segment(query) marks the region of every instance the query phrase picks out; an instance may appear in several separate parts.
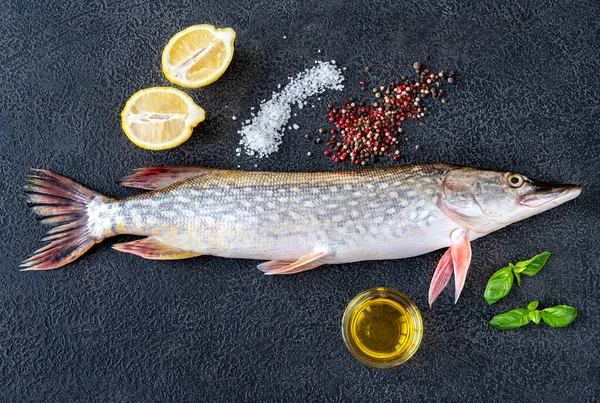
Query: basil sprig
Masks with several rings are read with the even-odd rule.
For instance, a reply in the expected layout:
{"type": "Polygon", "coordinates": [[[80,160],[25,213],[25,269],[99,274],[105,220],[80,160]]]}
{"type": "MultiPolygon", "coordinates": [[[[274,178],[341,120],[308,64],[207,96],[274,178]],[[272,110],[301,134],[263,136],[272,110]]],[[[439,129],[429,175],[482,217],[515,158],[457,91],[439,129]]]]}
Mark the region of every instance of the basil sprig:
{"type": "Polygon", "coordinates": [[[539,272],[544,267],[551,253],[546,251],[528,260],[514,264],[510,263],[507,267],[504,267],[494,273],[489,280],[484,293],[484,297],[489,304],[493,304],[507,295],[512,288],[515,278],[519,287],[521,284],[521,274],[528,276],[532,276],[539,272]]]}
{"type": "Polygon", "coordinates": [[[522,308],[513,310],[494,316],[489,322],[490,326],[500,330],[512,329],[524,326],[532,321],[538,325],[541,319],[548,325],[554,328],[560,328],[565,327],[574,321],[577,316],[577,310],[573,307],[565,305],[560,305],[543,309],[541,311],[536,309],[540,303],[536,300],[529,303],[526,309],[522,308]]]}

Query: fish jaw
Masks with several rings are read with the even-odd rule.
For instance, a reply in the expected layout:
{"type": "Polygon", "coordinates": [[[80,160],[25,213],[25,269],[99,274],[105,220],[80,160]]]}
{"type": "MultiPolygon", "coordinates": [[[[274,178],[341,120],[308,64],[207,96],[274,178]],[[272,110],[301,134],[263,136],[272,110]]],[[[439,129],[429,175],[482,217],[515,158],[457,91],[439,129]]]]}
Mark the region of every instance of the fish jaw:
{"type": "Polygon", "coordinates": [[[582,187],[577,185],[571,185],[557,186],[547,185],[549,186],[540,187],[540,192],[525,196],[520,201],[520,205],[537,210],[532,215],[548,210],[574,199],[580,195],[582,187]]]}
{"type": "Polygon", "coordinates": [[[582,187],[578,185],[544,185],[536,185],[537,190],[533,193],[528,194],[521,197],[515,209],[514,218],[509,222],[503,225],[503,227],[522,220],[544,212],[559,206],[574,199],[580,195],[582,187]]]}

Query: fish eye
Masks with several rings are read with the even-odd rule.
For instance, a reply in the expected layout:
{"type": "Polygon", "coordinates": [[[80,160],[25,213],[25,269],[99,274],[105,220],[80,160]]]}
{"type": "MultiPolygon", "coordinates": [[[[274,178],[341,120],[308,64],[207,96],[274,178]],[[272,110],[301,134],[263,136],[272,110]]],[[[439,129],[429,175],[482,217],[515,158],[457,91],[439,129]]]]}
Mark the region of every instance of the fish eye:
{"type": "Polygon", "coordinates": [[[518,174],[510,174],[508,177],[508,182],[509,186],[514,188],[518,188],[522,186],[524,182],[524,180],[522,176],[518,174]]]}

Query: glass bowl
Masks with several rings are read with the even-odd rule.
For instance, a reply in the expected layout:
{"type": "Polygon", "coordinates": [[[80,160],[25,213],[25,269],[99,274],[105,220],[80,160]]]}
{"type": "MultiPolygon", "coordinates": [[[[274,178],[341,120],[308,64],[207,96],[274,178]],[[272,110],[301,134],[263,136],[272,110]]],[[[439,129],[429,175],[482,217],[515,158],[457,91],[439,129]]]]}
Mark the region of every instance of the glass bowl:
{"type": "Polygon", "coordinates": [[[421,343],[423,332],[423,324],[421,315],[415,304],[404,294],[393,289],[380,287],[371,289],[358,294],[347,306],[342,319],[342,334],[345,345],[354,358],[366,365],[375,368],[392,368],[405,362],[413,356],[421,343]]]}

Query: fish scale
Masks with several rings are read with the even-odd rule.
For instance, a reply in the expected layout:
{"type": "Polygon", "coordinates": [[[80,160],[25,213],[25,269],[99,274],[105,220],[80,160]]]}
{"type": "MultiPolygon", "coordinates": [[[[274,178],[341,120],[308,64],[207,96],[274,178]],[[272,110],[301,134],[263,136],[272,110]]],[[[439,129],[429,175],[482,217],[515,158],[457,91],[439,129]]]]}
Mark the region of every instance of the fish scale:
{"type": "Polygon", "coordinates": [[[407,258],[449,246],[434,273],[429,298],[432,303],[454,273],[457,299],[462,289],[471,258],[470,241],[522,219],[549,209],[577,196],[581,188],[571,185],[553,186],[536,182],[520,174],[481,170],[444,164],[424,164],[382,168],[310,173],[229,171],[195,167],[161,167],[145,168],[122,180],[124,185],[151,191],[120,200],[100,195],[66,178],[48,171],[40,171],[43,176],[31,176],[27,189],[35,211],[54,227],[46,239],[51,242],[23,263],[26,269],[41,270],[60,267],[76,259],[94,244],[114,235],[127,234],[146,236],[139,240],[114,245],[115,249],[151,259],[179,259],[203,255],[264,260],[258,267],[267,274],[291,274],[311,269],[321,265],[369,260],[407,258]]]}

